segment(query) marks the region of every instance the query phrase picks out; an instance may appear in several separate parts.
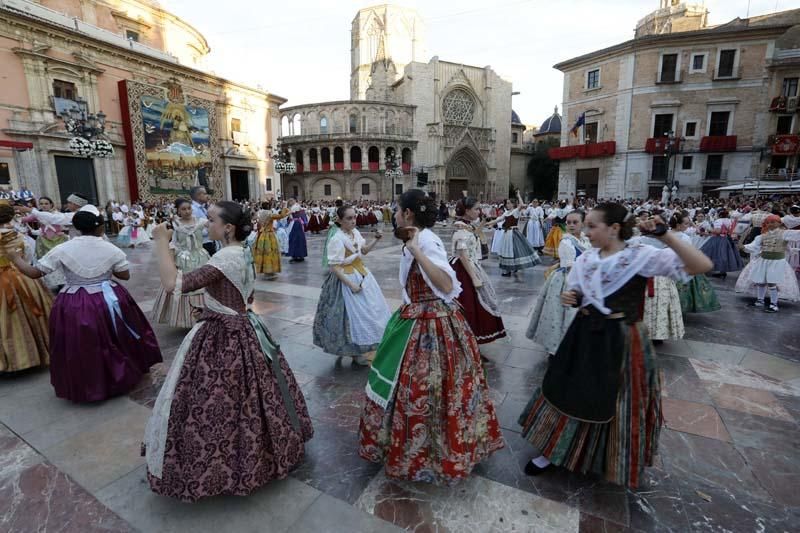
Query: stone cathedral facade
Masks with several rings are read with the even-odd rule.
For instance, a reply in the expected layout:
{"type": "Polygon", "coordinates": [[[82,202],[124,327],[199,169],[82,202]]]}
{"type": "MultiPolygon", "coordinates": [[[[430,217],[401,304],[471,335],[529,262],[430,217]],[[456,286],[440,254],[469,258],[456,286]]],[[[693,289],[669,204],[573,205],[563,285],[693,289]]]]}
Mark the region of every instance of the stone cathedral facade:
{"type": "Polygon", "coordinates": [[[460,198],[462,191],[487,200],[504,197],[508,194],[511,141],[512,83],[503,79],[489,66],[477,67],[426,56],[424,22],[415,10],[389,5],[361,9],[352,22],[351,47],[350,100],[281,107],[281,145],[296,165],[297,173],[282,176],[284,195],[309,200],[358,199],[387,200],[396,194],[417,186],[420,175],[427,175],[427,190],[444,199],[460,198]],[[386,153],[395,154],[404,175],[393,180],[385,177],[386,153]]]}

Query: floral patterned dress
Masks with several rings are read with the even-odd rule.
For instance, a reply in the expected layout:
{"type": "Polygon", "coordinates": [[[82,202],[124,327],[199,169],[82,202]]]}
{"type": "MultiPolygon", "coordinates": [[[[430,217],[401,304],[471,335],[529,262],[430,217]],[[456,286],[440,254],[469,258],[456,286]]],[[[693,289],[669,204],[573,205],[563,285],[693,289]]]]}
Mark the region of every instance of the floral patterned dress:
{"type": "Polygon", "coordinates": [[[220,494],[247,495],[271,480],[285,478],[304,458],[304,444],[314,434],[303,395],[282,353],[261,321],[246,309],[254,289],[254,275],[242,248],[226,247],[212,257],[209,263],[191,272],[177,275],[176,292],[191,292],[204,287],[206,291],[206,309],[181,345],[160,392],[146,430],[145,446],[151,490],[159,494],[189,501],[220,494]]]}
{"type": "Polygon", "coordinates": [[[273,274],[281,272],[281,252],[273,223],[278,220],[284,219],[289,213],[289,209],[284,209],[279,212],[272,212],[264,210],[259,211],[257,215],[258,221],[258,234],[253,249],[253,253],[256,272],[260,274],[273,274]]]}
{"type": "MultiPolygon", "coordinates": [[[[474,466],[492,453],[503,447],[504,443],[482,366],[477,342],[460,311],[450,305],[428,285],[420,268],[414,260],[409,269],[405,285],[405,304],[395,314],[387,327],[372,367],[367,390],[367,398],[360,422],[360,456],[367,460],[384,464],[387,476],[408,480],[449,484],[469,476],[474,466]],[[387,368],[384,359],[391,357],[393,351],[400,354],[394,374],[394,385],[384,394],[377,394],[377,383],[383,383],[384,377],[372,378],[387,368]]],[[[441,253],[443,264],[447,266],[446,254],[442,248],[441,253]]],[[[422,249],[428,258],[432,255],[423,244],[422,249]]],[[[450,269],[451,279],[456,277],[450,269]]]]}

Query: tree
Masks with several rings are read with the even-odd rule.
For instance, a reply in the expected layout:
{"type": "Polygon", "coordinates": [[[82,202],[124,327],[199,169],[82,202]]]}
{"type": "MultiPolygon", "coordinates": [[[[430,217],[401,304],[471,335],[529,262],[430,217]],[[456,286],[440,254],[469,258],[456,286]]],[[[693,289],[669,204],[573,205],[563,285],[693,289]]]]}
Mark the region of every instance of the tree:
{"type": "Polygon", "coordinates": [[[558,185],[558,177],[559,165],[558,161],[550,159],[548,152],[550,148],[559,146],[559,140],[552,138],[546,141],[538,141],[531,159],[528,164],[526,174],[528,186],[533,192],[533,197],[543,199],[554,199],[557,193],[558,185]]]}

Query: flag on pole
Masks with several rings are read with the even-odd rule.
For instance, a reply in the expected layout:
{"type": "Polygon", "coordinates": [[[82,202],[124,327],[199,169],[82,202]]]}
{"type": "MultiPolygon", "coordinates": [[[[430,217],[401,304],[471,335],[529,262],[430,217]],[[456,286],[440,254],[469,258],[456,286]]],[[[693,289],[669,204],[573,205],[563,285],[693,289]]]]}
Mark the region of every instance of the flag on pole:
{"type": "Polygon", "coordinates": [[[585,112],[579,116],[575,124],[570,131],[571,134],[576,137],[578,136],[578,129],[585,124],[585,112]]]}

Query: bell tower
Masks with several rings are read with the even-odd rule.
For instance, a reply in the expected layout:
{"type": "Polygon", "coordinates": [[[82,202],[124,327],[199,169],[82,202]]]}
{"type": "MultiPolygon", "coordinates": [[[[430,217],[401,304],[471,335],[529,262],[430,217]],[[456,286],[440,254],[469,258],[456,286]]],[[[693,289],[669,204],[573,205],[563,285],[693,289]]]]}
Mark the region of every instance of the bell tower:
{"type": "Polygon", "coordinates": [[[414,61],[425,61],[424,38],[424,22],[415,10],[391,5],[382,5],[363,9],[358,12],[352,23],[351,32],[351,100],[362,100],[367,99],[387,101],[391,99],[391,87],[403,74],[405,66],[414,61]]]}

